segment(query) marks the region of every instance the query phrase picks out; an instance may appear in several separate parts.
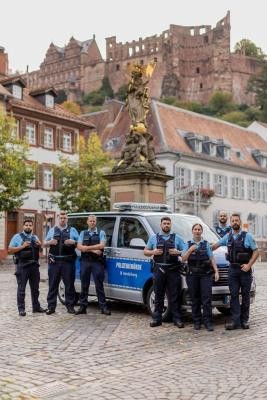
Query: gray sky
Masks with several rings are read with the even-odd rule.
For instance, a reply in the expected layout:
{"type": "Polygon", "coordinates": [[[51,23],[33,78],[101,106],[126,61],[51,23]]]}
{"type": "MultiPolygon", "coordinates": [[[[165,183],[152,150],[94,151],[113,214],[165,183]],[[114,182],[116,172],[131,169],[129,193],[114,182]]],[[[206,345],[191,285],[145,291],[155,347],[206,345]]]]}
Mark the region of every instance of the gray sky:
{"type": "Polygon", "coordinates": [[[12,70],[25,71],[27,64],[31,72],[39,67],[51,42],[59,46],[67,44],[71,36],[81,41],[91,39],[94,33],[103,58],[105,58],[105,37],[116,36],[118,41],[124,42],[161,33],[172,24],[189,26],[194,25],[210,25],[214,27],[219,20],[225,16],[229,9],[231,14],[231,48],[238,41],[244,38],[250,39],[267,54],[267,42],[265,0],[255,0],[251,2],[243,0],[145,0],[58,0],[4,0],[1,6],[0,43],[9,55],[9,65],[12,70]]]}

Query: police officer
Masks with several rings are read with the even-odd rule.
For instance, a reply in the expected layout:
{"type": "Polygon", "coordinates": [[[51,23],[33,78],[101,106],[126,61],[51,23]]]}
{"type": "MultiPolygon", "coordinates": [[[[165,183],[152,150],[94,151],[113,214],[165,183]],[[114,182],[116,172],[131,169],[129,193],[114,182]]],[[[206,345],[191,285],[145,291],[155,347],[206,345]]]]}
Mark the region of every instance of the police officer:
{"type": "Polygon", "coordinates": [[[188,261],[188,272],[186,279],[189,291],[192,301],[192,316],[194,324],[194,329],[197,330],[201,329],[201,322],[203,322],[205,327],[208,331],[213,331],[212,316],[212,268],[215,274],[214,278],[216,282],[219,278],[218,269],[214,259],[212,251],[208,242],[202,238],[203,228],[201,224],[195,223],[192,228],[193,238],[185,244],[182,255],[182,259],[184,262],[188,261]],[[201,305],[203,309],[203,316],[201,312],[201,305]]]}
{"type": "Polygon", "coordinates": [[[220,211],[218,219],[219,219],[219,223],[215,227],[214,226],[215,230],[220,237],[224,237],[223,236],[231,231],[231,227],[228,223],[227,225],[228,217],[228,216],[226,211],[220,211]]]}
{"type": "Polygon", "coordinates": [[[8,247],[8,253],[13,254],[16,266],[16,271],[15,273],[17,281],[17,303],[18,311],[20,316],[26,316],[25,307],[25,291],[28,280],[29,281],[31,293],[32,307],[32,313],[42,313],[47,311],[41,307],[38,299],[39,297],[39,284],[40,280],[39,263],[39,255],[41,243],[36,235],[32,234],[33,228],[33,221],[30,219],[25,219],[23,225],[23,231],[13,236],[8,247]]]}
{"type": "Polygon", "coordinates": [[[249,329],[249,323],[250,291],[252,280],[252,267],[258,257],[259,253],[256,242],[255,241],[251,234],[241,229],[241,220],[239,214],[232,214],[230,219],[231,225],[231,232],[227,234],[211,247],[215,249],[221,246],[227,246],[228,250],[228,259],[230,263],[229,270],[229,288],[231,297],[230,300],[230,307],[232,319],[231,323],[225,325],[225,329],[230,330],[237,329],[241,327],[244,329],[249,329]],[[239,296],[240,288],[241,290],[242,304],[240,307],[239,296]]]}
{"type": "Polygon", "coordinates": [[[97,219],[95,215],[89,215],[87,221],[88,229],[81,232],[78,241],[77,247],[81,252],[81,284],[80,307],[75,314],[86,314],[86,311],[88,303],[88,296],[91,274],[93,275],[99,306],[102,314],[111,315],[111,313],[107,306],[103,284],[104,280],[104,261],[103,252],[106,241],[106,233],[102,230],[98,230],[96,225],[97,219]]]}
{"type": "Polygon", "coordinates": [[[162,325],[162,316],[164,304],[165,291],[168,290],[169,299],[174,325],[180,328],[185,327],[181,319],[180,303],[181,285],[181,277],[179,269],[179,263],[178,256],[180,255],[184,245],[183,240],[176,234],[171,231],[171,219],[167,216],[161,217],[160,232],[149,237],[144,253],[147,256],[153,256],[154,267],[153,268],[154,287],[155,297],[155,308],[150,326],[154,327],[162,325]]]}
{"type": "Polygon", "coordinates": [[[49,247],[48,262],[48,267],[49,289],[47,297],[48,307],[46,314],[49,315],[55,313],[57,302],[58,289],[61,278],[63,279],[65,290],[65,300],[68,313],[75,314],[74,303],[75,305],[75,290],[74,286],[75,274],[75,264],[76,254],[75,250],[78,238],[78,231],[73,227],[68,226],[68,217],[65,212],[61,211],[57,217],[58,219],[58,223],[48,231],[44,245],[45,247],[49,247]]]}

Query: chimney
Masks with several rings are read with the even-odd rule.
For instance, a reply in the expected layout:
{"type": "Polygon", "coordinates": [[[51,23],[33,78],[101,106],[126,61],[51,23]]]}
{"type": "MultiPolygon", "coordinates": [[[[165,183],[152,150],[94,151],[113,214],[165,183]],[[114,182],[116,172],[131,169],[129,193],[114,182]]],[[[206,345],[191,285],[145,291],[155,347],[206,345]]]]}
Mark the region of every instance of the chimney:
{"type": "Polygon", "coordinates": [[[8,74],[8,55],[5,51],[4,47],[0,46],[0,76],[7,76],[8,74]]]}

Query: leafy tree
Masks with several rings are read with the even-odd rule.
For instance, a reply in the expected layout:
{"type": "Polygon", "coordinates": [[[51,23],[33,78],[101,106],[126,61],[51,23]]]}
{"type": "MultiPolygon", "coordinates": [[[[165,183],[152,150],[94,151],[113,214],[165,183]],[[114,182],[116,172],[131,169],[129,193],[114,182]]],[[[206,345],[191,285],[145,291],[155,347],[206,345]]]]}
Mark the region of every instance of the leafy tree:
{"type": "Polygon", "coordinates": [[[234,48],[234,52],[238,54],[242,54],[248,56],[254,57],[262,60],[266,57],[265,56],[261,48],[257,47],[255,43],[248,39],[242,39],[241,41],[237,42],[234,48]]]}
{"type": "Polygon", "coordinates": [[[33,180],[34,176],[34,166],[30,167],[26,162],[28,153],[28,145],[20,139],[16,138],[13,133],[16,126],[14,119],[4,114],[0,111],[0,167],[1,171],[0,178],[0,211],[11,211],[19,207],[23,204],[23,195],[27,190],[29,182],[33,180]]]}
{"type": "Polygon", "coordinates": [[[245,112],[239,111],[231,111],[231,112],[224,114],[221,118],[222,120],[236,124],[241,126],[246,127],[249,125],[249,122],[247,118],[247,114],[245,112]]]}
{"type": "Polygon", "coordinates": [[[100,89],[99,90],[90,92],[85,95],[83,101],[85,104],[89,104],[95,106],[101,105],[105,102],[105,98],[112,98],[114,97],[114,93],[112,88],[108,77],[104,77],[102,81],[102,84],[100,89]]]}
{"type": "Polygon", "coordinates": [[[220,116],[231,111],[234,111],[236,108],[232,102],[232,97],[231,93],[227,92],[220,91],[216,91],[211,97],[208,104],[214,116],[215,115],[220,116]]]}
{"type": "Polygon", "coordinates": [[[76,103],[72,101],[68,100],[62,103],[62,107],[68,111],[74,114],[79,115],[81,114],[81,110],[80,106],[76,103]]]}
{"type": "Polygon", "coordinates": [[[128,85],[126,84],[124,85],[123,85],[119,88],[117,93],[115,93],[115,97],[119,100],[121,101],[125,101],[126,100],[128,85]]]}
{"type": "Polygon", "coordinates": [[[267,122],[267,64],[265,64],[262,69],[261,73],[255,76],[252,76],[249,80],[247,88],[248,92],[253,92],[256,96],[256,101],[258,105],[259,105],[262,112],[262,119],[267,122]]]}
{"type": "Polygon", "coordinates": [[[58,196],[54,196],[54,200],[58,203],[59,207],[64,210],[74,212],[92,211],[109,210],[109,187],[108,182],[103,175],[105,171],[113,165],[108,154],[102,150],[101,143],[96,133],[92,133],[87,143],[82,137],[79,141],[79,160],[75,161],[62,157],[60,159],[60,165],[55,168],[55,175],[59,182],[58,196]]]}
{"type": "Polygon", "coordinates": [[[55,103],[60,104],[67,100],[67,96],[66,92],[62,89],[58,90],[57,91],[57,97],[55,99],[55,103]]]}

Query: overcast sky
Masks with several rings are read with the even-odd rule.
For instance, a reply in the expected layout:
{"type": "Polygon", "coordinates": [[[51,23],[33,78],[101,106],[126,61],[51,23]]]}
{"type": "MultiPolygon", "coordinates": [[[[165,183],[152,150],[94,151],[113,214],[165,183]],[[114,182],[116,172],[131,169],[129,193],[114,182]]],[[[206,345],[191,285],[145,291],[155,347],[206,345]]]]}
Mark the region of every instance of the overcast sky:
{"type": "Polygon", "coordinates": [[[12,70],[25,71],[27,64],[30,70],[38,69],[51,42],[59,46],[67,44],[71,36],[81,41],[89,39],[95,34],[97,43],[104,59],[105,57],[105,37],[116,36],[118,41],[124,42],[160,33],[169,28],[170,24],[189,26],[194,25],[210,25],[214,27],[219,20],[225,16],[229,9],[231,14],[231,48],[238,41],[244,38],[250,39],[267,54],[267,42],[265,0],[245,1],[241,0],[142,0],[45,0],[4,0],[1,5],[0,40],[0,46],[4,46],[9,56],[9,65],[12,70]]]}

